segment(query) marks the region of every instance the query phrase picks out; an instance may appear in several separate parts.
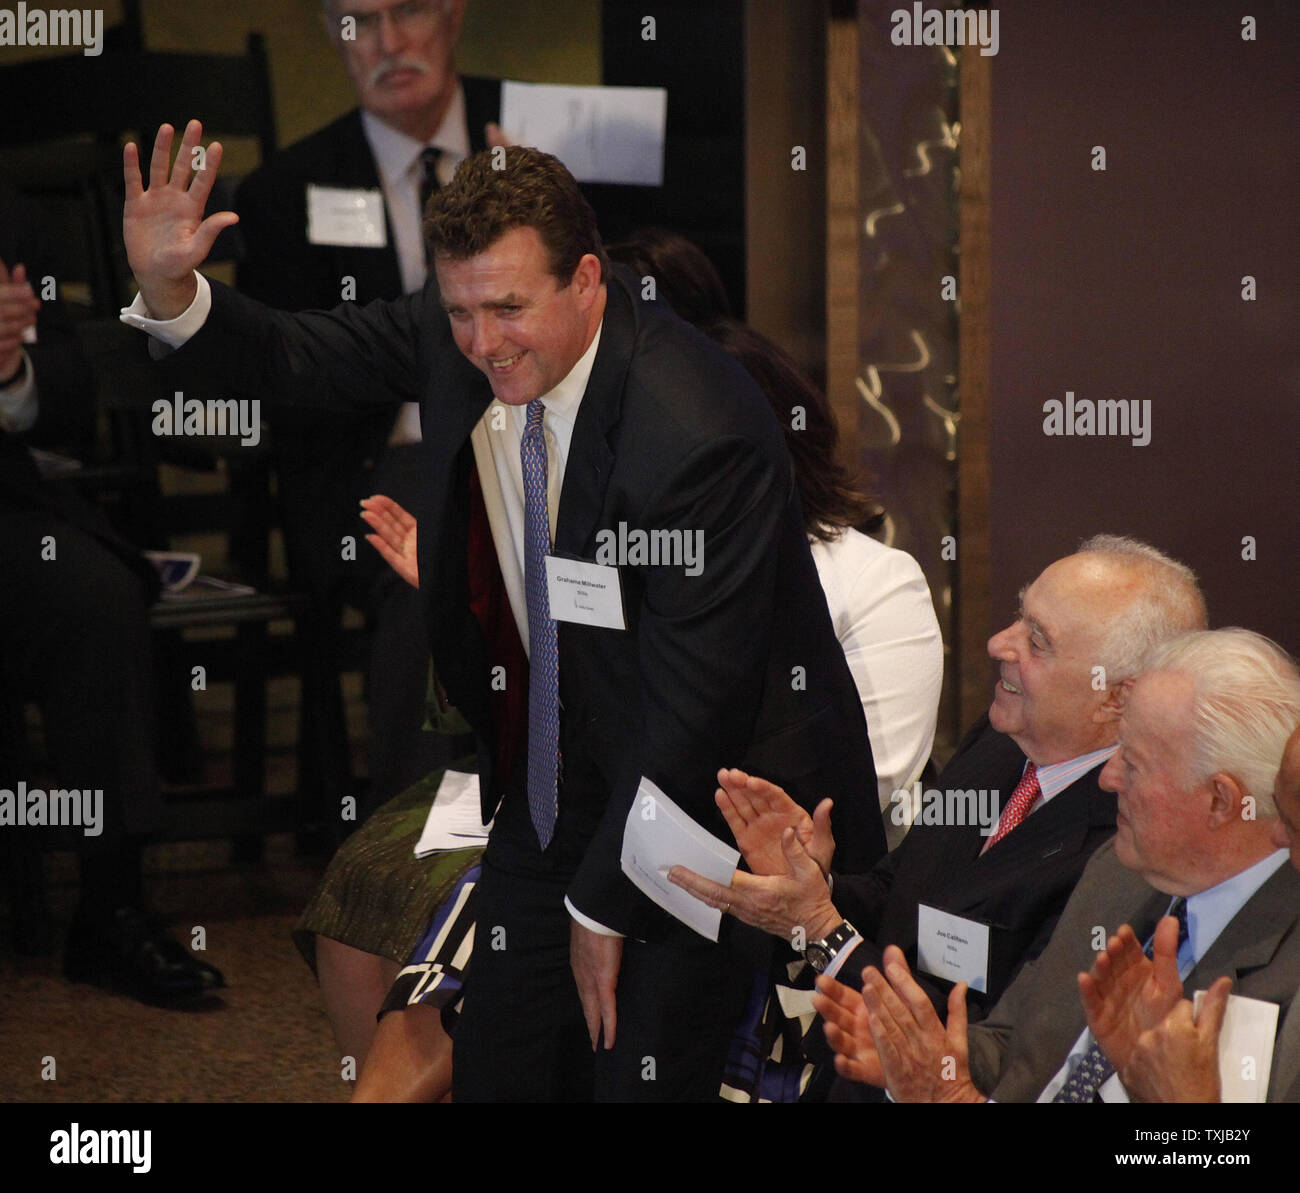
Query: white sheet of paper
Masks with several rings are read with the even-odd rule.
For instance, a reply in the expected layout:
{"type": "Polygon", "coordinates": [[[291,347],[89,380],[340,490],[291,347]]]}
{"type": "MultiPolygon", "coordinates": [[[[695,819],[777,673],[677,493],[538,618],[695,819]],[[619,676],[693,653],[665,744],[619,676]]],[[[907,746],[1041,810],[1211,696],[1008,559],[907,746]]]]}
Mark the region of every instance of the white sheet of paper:
{"type": "Polygon", "coordinates": [[[471,848],[486,842],[491,826],[482,824],[481,817],[479,776],[475,773],[466,773],[446,770],[436,793],[420,838],[413,851],[418,858],[435,852],[471,848]]]}
{"type": "Polygon", "coordinates": [[[682,865],[720,884],[729,885],[741,855],[695,822],[651,781],[643,777],[626,822],[621,855],[622,872],[655,903],[709,940],[717,941],[722,914],[668,880],[667,871],[674,865],[682,865]]]}
{"type": "Polygon", "coordinates": [[[549,608],[552,619],[600,627],[626,630],[618,569],[614,567],[547,555],[546,562],[549,608]]]}
{"type": "Polygon", "coordinates": [[[666,122],[667,92],[663,88],[637,87],[569,86],[505,81],[502,86],[501,125],[506,136],[516,144],[535,147],[558,157],[579,182],[662,186],[666,122]]]}
{"type": "Polygon", "coordinates": [[[965,980],[973,991],[987,992],[990,926],[918,903],[918,936],[917,967],[920,971],[957,983],[965,980]]]}
{"type": "Polygon", "coordinates": [[[307,184],[308,240],[313,244],[347,247],[385,247],[387,243],[386,223],[382,193],[379,189],[343,188],[307,184]]]}
{"type": "MultiPolygon", "coordinates": [[[[1230,994],[1219,1042],[1219,1061],[1221,1085],[1221,1101],[1225,1103],[1262,1103],[1266,1102],[1279,1010],[1277,1004],[1230,994]]],[[[1192,1003],[1198,1018],[1207,991],[1197,990],[1192,1003]]]]}

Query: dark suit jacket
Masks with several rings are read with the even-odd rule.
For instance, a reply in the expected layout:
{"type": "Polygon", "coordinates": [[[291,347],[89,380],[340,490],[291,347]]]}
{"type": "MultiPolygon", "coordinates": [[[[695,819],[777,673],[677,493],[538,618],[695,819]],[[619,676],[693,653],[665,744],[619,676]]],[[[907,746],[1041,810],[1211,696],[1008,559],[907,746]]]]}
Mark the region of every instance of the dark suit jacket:
{"type": "MultiPolygon", "coordinates": [[[[1098,787],[1098,767],[1059,793],[984,854],[980,853],[987,839],[976,825],[913,825],[901,844],[866,875],[835,875],[834,905],[867,939],[842,966],[838,978],[860,990],[862,967],[880,964],[883,948],[892,943],[902,948],[915,972],[918,904],[922,903],[991,924],[989,992],[969,994],[968,1007],[977,1018],[996,1002],[1022,964],[1041,953],[1089,857],[1115,832],[1116,798],[1098,787]]],[[[938,791],[980,789],[998,792],[998,809],[1006,803],[1022,774],[1026,758],[1014,741],[991,728],[986,715],[972,728],[932,787],[938,791]]],[[[951,982],[915,973],[943,1015],[951,982]]]]}
{"type": "MultiPolygon", "coordinates": [[[[721,350],[658,303],[643,303],[631,272],[616,268],[610,276],[603,332],[570,446],[555,536],[555,554],[594,558],[599,530],[675,529],[704,532],[703,574],[691,578],[679,567],[621,567],[628,628],[622,631],[559,623],[564,781],[556,845],[579,858],[568,893],[583,912],[626,934],[643,936],[676,928],[625,880],[618,863],[624,824],[641,775],[648,775],[694,818],[725,840],[729,834],[712,801],[717,767],[733,763],[774,778],[810,809],[825,795],[835,796],[840,855],[847,868],[865,868],[883,853],[883,830],[874,802],[856,798],[861,776],[874,774],[864,717],[807,546],[792,469],[780,429],[752,379],[721,350]]],[[[175,356],[240,392],[278,393],[333,407],[421,399],[428,492],[419,509],[419,564],[433,652],[448,696],[480,735],[485,813],[494,809],[501,787],[491,765],[490,659],[469,604],[466,565],[470,432],[491,400],[489,383],[456,349],[433,282],[419,294],[394,302],[293,316],[267,310],[218,285],[209,324],[175,356]]]]}
{"type": "MultiPolygon", "coordinates": [[[[1099,925],[1108,937],[1126,922],[1145,940],[1171,900],[1118,862],[1111,842],[1095,853],[1079,882],[1044,953],[1025,967],[983,1023],[973,1026],[969,1032],[971,1076],[978,1088],[1000,1102],[1035,1101],[1062,1065],[1086,1025],[1075,976],[1090,969],[1094,961],[1093,940],[1099,925]]],[[[1234,978],[1233,993],[1280,1004],[1279,1044],[1296,1039],[1288,1010],[1300,981],[1300,875],[1285,863],[1236,914],[1183,984],[1187,994],[1209,987],[1220,975],[1234,978]]],[[[1296,1078],[1293,1058],[1277,1047],[1270,1085],[1270,1101],[1283,1097],[1296,1078]]]]}
{"type": "MultiPolygon", "coordinates": [[[[243,181],[235,201],[244,250],[237,276],[238,288],[262,302],[290,312],[337,305],[345,276],[354,279],[357,303],[399,298],[403,288],[391,225],[384,248],[314,245],[307,240],[306,187],[311,184],[380,190],[380,177],[363,128],[360,109],[355,109],[276,154],[243,181]]],[[[398,412],[393,406],[324,411],[277,406],[268,411],[284,509],[287,548],[296,579],[315,594],[334,593],[356,569],[343,566],[338,546],[342,536],[363,530],[357,518],[358,485],[368,462],[380,458],[398,412]]],[[[500,81],[462,76],[471,151],[485,149],[484,125],[500,118],[500,81]]]]}

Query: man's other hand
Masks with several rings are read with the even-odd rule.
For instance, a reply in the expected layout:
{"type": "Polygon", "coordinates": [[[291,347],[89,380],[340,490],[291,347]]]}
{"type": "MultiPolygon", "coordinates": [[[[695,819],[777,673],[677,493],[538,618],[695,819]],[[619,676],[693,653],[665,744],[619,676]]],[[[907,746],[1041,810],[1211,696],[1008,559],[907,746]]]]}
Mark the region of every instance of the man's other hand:
{"type": "Polygon", "coordinates": [[[1161,1023],[1141,1034],[1131,1052],[1129,1062],[1119,1075],[1132,1101],[1217,1103],[1221,1098],[1219,1055],[1220,1035],[1232,984],[1231,978],[1221,977],[1210,988],[1196,1016],[1191,1001],[1180,1000],[1161,1023]]]}
{"type": "Polygon", "coordinates": [[[784,869],[779,875],[753,875],[737,870],[729,887],[700,876],[685,866],[672,866],[668,873],[669,880],[707,904],[786,941],[797,951],[802,951],[810,943],[828,936],[843,920],[831,902],[829,889],[824,876],[793,830],[787,827],[782,837],[784,869]]]}
{"type": "Polygon", "coordinates": [[[594,1052],[603,1031],[604,1045],[607,1050],[614,1046],[616,1031],[616,989],[621,962],[623,937],[594,933],[576,921],[571,921],[571,965],[594,1052]]]}
{"type": "Polygon", "coordinates": [[[128,141],[123,150],[125,193],[123,232],[128,259],[149,312],[155,319],[166,320],[180,316],[192,303],[197,287],[192,273],[204,262],[220,232],[238,222],[238,215],[228,210],[203,218],[203,212],[221,162],[222,145],[214,141],[205,150],[200,147],[203,126],[194,119],[187,126],[173,167],[169,162],[174,130],[168,123],[160,127],[153,147],[147,191],[143,186],[138,146],[128,141]]]}
{"type": "Polygon", "coordinates": [[[365,535],[366,539],[401,578],[415,588],[419,588],[417,544],[417,521],[412,515],[391,498],[381,495],[375,495],[361,500],[362,511],[361,516],[375,532],[365,535]]]}

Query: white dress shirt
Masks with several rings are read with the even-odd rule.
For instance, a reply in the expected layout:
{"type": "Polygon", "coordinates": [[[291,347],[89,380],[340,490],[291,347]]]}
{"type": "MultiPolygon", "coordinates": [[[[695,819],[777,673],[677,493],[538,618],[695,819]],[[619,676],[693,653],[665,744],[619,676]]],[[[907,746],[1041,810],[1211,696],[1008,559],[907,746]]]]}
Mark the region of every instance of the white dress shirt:
{"type": "MultiPolygon", "coordinates": [[[[429,146],[443,151],[436,170],[440,187],[449,183],[457,165],[469,155],[470,143],[463,86],[457,86],[439,129],[427,144],[396,130],[366,110],[361,113],[361,123],[378,172],[404,293],[413,293],[423,287],[427,274],[419,193],[424,173],[419,155],[429,146]]],[[[421,441],[419,403],[409,402],[402,405],[388,440],[390,445],[421,441]]]]}

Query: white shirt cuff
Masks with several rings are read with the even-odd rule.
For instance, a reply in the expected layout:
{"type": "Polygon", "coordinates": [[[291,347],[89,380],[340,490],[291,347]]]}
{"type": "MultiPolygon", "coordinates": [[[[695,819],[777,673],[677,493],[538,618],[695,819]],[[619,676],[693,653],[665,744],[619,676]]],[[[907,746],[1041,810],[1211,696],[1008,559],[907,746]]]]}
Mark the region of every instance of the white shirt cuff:
{"type": "Polygon", "coordinates": [[[12,434],[20,434],[30,430],[37,420],[39,409],[38,396],[34,368],[25,349],[22,353],[23,364],[19,377],[16,381],[0,390],[0,429],[12,434]]]}
{"type": "Polygon", "coordinates": [[[211,311],[212,302],[210,285],[205,277],[196,271],[195,275],[197,286],[195,298],[187,310],[171,320],[159,320],[152,318],[139,292],[129,307],[122,308],[120,316],[122,322],[144,331],[170,348],[179,348],[201,329],[211,311]]]}
{"type": "Polygon", "coordinates": [[[850,954],[864,941],[864,937],[856,932],[837,952],[835,956],[823,972],[823,976],[835,979],[850,954]]]}
{"type": "Polygon", "coordinates": [[[593,932],[602,935],[622,938],[623,934],[602,925],[581,913],[573,904],[567,895],[565,901],[565,906],[572,918],[582,926],[593,932]]]}

